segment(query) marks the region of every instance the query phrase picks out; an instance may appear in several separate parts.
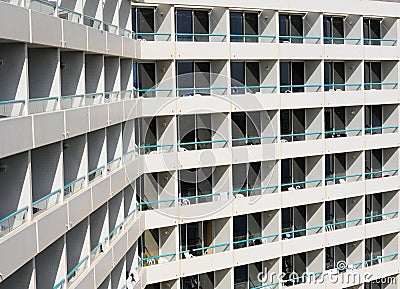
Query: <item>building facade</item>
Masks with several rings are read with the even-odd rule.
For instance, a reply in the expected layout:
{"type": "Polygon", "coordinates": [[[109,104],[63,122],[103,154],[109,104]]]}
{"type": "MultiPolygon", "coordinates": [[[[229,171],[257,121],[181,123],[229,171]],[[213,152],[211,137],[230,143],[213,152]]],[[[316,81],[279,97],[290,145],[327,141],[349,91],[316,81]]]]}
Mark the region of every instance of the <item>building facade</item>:
{"type": "Polygon", "coordinates": [[[400,288],[399,240],[399,201],[400,3],[364,0],[310,1],[293,0],[249,1],[199,0],[195,1],[167,0],[152,1],[104,0],[0,0],[0,289],[120,289],[124,288],[147,289],[257,289],[266,288],[389,289],[400,288]]]}

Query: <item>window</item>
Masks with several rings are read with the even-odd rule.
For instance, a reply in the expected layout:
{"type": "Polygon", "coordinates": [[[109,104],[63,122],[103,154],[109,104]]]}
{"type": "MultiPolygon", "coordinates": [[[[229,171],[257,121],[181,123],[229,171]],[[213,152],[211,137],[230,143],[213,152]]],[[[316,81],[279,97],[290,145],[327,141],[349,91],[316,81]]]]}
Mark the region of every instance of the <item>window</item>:
{"type": "MultiPolygon", "coordinates": [[[[346,253],[347,251],[346,244],[342,244],[337,246],[332,247],[328,247],[325,249],[326,253],[326,270],[328,270],[336,268],[340,261],[341,262],[345,262],[347,254],[346,253]]],[[[342,268],[338,268],[342,270],[344,269],[342,268]]]]}
{"type": "Polygon", "coordinates": [[[205,42],[209,41],[209,33],[210,29],[209,20],[209,11],[203,10],[190,10],[178,9],[176,12],[176,23],[177,41],[192,41],[205,42]]]}
{"type": "Polygon", "coordinates": [[[283,139],[290,142],[295,141],[302,141],[306,139],[304,135],[305,131],[305,109],[298,109],[296,110],[281,110],[281,139],[283,139]]]}
{"type": "Polygon", "coordinates": [[[304,81],[305,83],[304,74],[304,62],[280,62],[280,93],[291,92],[304,92],[304,81]]]}
{"type": "Polygon", "coordinates": [[[155,24],[155,20],[154,16],[155,10],[154,8],[132,8],[132,28],[135,33],[136,31],[136,38],[139,39],[143,39],[151,41],[154,40],[155,24]]]}
{"type": "Polygon", "coordinates": [[[302,15],[290,14],[280,14],[279,17],[279,33],[280,43],[303,43],[303,17],[302,15]]]}
{"type": "Polygon", "coordinates": [[[297,183],[303,183],[305,180],[305,158],[298,158],[294,159],[285,159],[281,161],[281,173],[282,187],[282,191],[288,191],[290,186],[294,189],[300,189],[304,188],[304,183],[303,185],[297,184],[292,186],[292,184],[297,183]]]}
{"type": "Polygon", "coordinates": [[[140,96],[153,97],[155,96],[155,91],[150,89],[154,89],[156,85],[156,78],[155,63],[138,63],[137,66],[138,66],[137,71],[137,78],[138,78],[137,82],[140,96]]]}
{"type": "Polygon", "coordinates": [[[180,251],[185,251],[189,250],[191,255],[197,255],[195,256],[201,255],[201,250],[195,250],[193,249],[202,248],[203,246],[202,234],[203,226],[203,222],[198,222],[194,223],[191,223],[180,225],[180,251]]]}
{"type": "Polygon", "coordinates": [[[232,113],[232,132],[233,146],[251,145],[255,145],[260,144],[261,128],[261,121],[259,112],[246,112],[248,113],[240,112],[232,113]]]}
{"type": "Polygon", "coordinates": [[[212,137],[211,124],[211,114],[201,114],[199,115],[182,115],[178,117],[178,137],[179,137],[178,141],[182,149],[190,150],[211,149],[212,147],[211,141],[212,137]]]}
{"type": "Polygon", "coordinates": [[[367,179],[378,178],[382,177],[382,172],[381,174],[382,168],[383,153],[382,149],[373,149],[375,150],[371,150],[365,151],[365,169],[366,177],[367,179]]]}
{"type": "Polygon", "coordinates": [[[324,75],[325,91],[336,90],[342,91],[345,90],[345,86],[340,85],[345,83],[345,66],[344,62],[325,62],[324,65],[324,75]]]}
{"type": "Polygon", "coordinates": [[[346,167],[347,169],[346,160],[346,154],[344,153],[337,153],[339,154],[335,154],[327,155],[325,157],[325,176],[329,179],[331,179],[327,182],[338,183],[340,178],[346,176],[346,167]]]}
{"type": "MultiPolygon", "coordinates": [[[[341,199],[339,200],[333,201],[329,201],[325,202],[325,225],[336,224],[334,225],[326,227],[329,232],[331,229],[341,229],[346,228],[346,212],[347,210],[346,199],[341,199]]],[[[353,224],[357,224],[359,223],[355,223],[353,224]]]]}
{"type": "Polygon", "coordinates": [[[376,216],[382,214],[382,193],[377,193],[370,195],[366,195],[365,206],[365,216],[370,218],[366,218],[366,223],[369,223],[378,221],[382,220],[382,216],[380,217],[373,217],[372,219],[371,216],[376,216]]]}
{"type": "Polygon", "coordinates": [[[382,256],[382,246],[383,236],[377,236],[379,237],[370,238],[365,240],[365,256],[366,266],[370,266],[373,265],[378,264],[382,261],[380,259],[376,259],[381,256],[382,256]]]}
{"type": "Polygon", "coordinates": [[[234,270],[234,289],[247,289],[248,287],[248,265],[242,265],[244,266],[235,267],[234,270]]]}
{"type": "Polygon", "coordinates": [[[383,110],[381,105],[374,105],[376,106],[371,105],[367,105],[366,107],[365,105],[365,122],[366,134],[381,134],[383,130],[379,127],[382,127],[383,123],[382,117],[383,115],[383,110]],[[373,128],[375,129],[370,129],[373,128]]]}
{"type": "Polygon", "coordinates": [[[230,11],[230,26],[231,42],[258,42],[258,34],[259,36],[258,27],[258,13],[252,12],[236,12],[230,11]]]}
{"type": "Polygon", "coordinates": [[[336,107],[332,108],[326,108],[325,111],[325,132],[326,138],[341,137],[346,137],[347,133],[345,132],[346,128],[346,118],[345,114],[346,110],[345,107],[336,107]]]}
{"type": "Polygon", "coordinates": [[[258,190],[261,186],[261,176],[260,178],[261,170],[261,162],[252,162],[254,163],[234,164],[232,173],[234,177],[233,180],[233,189],[235,194],[240,194],[246,196],[259,195],[262,191],[258,190]]]}
{"type": "Polygon", "coordinates": [[[364,18],[363,24],[364,40],[364,44],[367,45],[380,45],[381,43],[380,38],[381,40],[381,27],[380,22],[382,22],[378,19],[374,19],[364,18]]]}
{"type": "Polygon", "coordinates": [[[177,80],[178,96],[188,96],[196,94],[206,95],[210,95],[210,70],[211,72],[210,62],[177,62],[177,80]]]}
{"type": "Polygon", "coordinates": [[[382,80],[381,69],[381,63],[379,62],[365,62],[364,65],[364,89],[368,90],[375,89],[382,89],[382,85],[381,84],[382,80]]]}
{"type": "Polygon", "coordinates": [[[231,62],[231,80],[232,94],[243,94],[247,91],[258,92],[260,91],[260,73],[259,62],[231,62]]]}
{"type": "Polygon", "coordinates": [[[343,17],[331,16],[324,16],[323,22],[324,36],[324,43],[327,44],[343,44],[344,42],[344,19],[343,17]]]}

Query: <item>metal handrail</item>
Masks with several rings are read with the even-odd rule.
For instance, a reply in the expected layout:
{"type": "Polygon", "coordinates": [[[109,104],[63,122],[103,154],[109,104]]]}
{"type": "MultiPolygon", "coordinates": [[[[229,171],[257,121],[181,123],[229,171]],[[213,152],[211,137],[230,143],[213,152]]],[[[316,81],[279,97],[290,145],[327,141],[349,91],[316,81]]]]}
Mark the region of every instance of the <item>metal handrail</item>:
{"type": "Polygon", "coordinates": [[[25,103],[25,100],[17,100],[13,99],[15,100],[9,100],[1,101],[0,99],[0,105],[7,104],[21,103],[25,103]]]}
{"type": "Polygon", "coordinates": [[[0,223],[2,223],[13,217],[14,217],[20,213],[21,213],[28,210],[29,206],[26,206],[16,211],[5,217],[1,219],[0,218],[0,223]]]}
{"type": "Polygon", "coordinates": [[[366,128],[363,130],[370,131],[377,130],[392,129],[398,129],[398,126],[381,126],[379,127],[374,127],[366,128]]]}
{"type": "Polygon", "coordinates": [[[319,36],[297,36],[283,35],[279,35],[279,38],[283,38],[296,39],[311,39],[318,40],[322,38],[319,36]]]}
{"type": "Polygon", "coordinates": [[[67,279],[69,283],[71,281],[69,280],[73,275],[79,268],[79,267],[83,264],[89,259],[89,255],[88,255],[82,259],[71,271],[67,273],[67,279]]]}
{"type": "Polygon", "coordinates": [[[282,187],[288,186],[292,186],[305,184],[312,183],[318,183],[323,181],[321,180],[309,180],[307,181],[297,182],[285,184],[281,184],[282,187]]]}
{"type": "Polygon", "coordinates": [[[319,84],[305,84],[301,85],[280,85],[280,88],[300,88],[315,87],[320,87],[323,85],[319,84]]]}
{"type": "Polygon", "coordinates": [[[208,140],[206,141],[200,141],[190,142],[182,143],[178,143],[178,147],[182,146],[186,146],[200,144],[204,144],[221,143],[228,143],[228,140],[208,140]]]}
{"type": "Polygon", "coordinates": [[[231,244],[237,244],[254,241],[265,239],[274,238],[279,237],[279,234],[271,234],[271,235],[256,237],[245,239],[231,242],[233,243],[231,244]]]}
{"type": "Polygon", "coordinates": [[[391,172],[395,173],[398,172],[398,169],[393,169],[389,170],[385,170],[377,171],[365,172],[365,175],[373,175],[381,173],[393,173],[391,172]]]}
{"type": "Polygon", "coordinates": [[[63,284],[65,283],[65,279],[64,278],[54,286],[53,289],[57,289],[62,288],[63,284]]]}
{"type": "Polygon", "coordinates": [[[366,220],[371,219],[373,219],[386,216],[392,215],[394,216],[398,214],[398,211],[393,211],[395,212],[384,213],[376,215],[372,215],[368,216],[365,217],[366,220]]]}
{"type": "Polygon", "coordinates": [[[33,98],[28,99],[29,102],[43,101],[50,100],[57,100],[58,98],[58,96],[49,96],[49,97],[33,98]]]}
{"type": "Polygon", "coordinates": [[[356,177],[362,177],[362,174],[351,174],[353,175],[348,175],[340,176],[325,178],[326,181],[331,181],[335,180],[344,179],[356,177]]]}

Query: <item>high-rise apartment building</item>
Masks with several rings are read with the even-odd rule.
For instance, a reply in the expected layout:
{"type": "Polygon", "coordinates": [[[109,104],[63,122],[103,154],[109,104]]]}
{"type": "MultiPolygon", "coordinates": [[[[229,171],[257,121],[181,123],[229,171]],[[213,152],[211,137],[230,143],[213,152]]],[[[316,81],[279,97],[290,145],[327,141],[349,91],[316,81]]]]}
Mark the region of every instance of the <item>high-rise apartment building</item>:
{"type": "Polygon", "coordinates": [[[399,153],[400,95],[400,3],[364,0],[252,0],[248,1],[198,0],[139,0],[0,0],[0,289],[252,289],[293,287],[304,289],[397,289],[400,283],[399,153]]]}

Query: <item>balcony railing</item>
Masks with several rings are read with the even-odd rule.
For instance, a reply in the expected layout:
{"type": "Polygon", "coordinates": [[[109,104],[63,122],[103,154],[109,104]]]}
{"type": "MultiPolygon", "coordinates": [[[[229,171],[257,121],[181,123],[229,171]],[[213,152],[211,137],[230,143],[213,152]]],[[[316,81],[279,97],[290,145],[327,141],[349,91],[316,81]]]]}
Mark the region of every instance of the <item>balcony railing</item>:
{"type": "Polygon", "coordinates": [[[175,33],[176,39],[176,41],[186,41],[203,42],[207,42],[211,40],[211,42],[224,42],[226,39],[227,35],[225,34],[211,33],[212,34],[203,33],[205,34],[199,33],[175,33]]]}
{"type": "Polygon", "coordinates": [[[111,92],[106,92],[104,93],[104,97],[105,101],[110,102],[118,101],[119,99],[120,92],[118,91],[109,91],[111,92]]]}
{"type": "Polygon", "coordinates": [[[86,178],[87,177],[83,176],[77,179],[72,181],[68,183],[64,186],[64,196],[69,196],[80,190],[85,186],[85,182],[86,178]]]}
{"type": "Polygon", "coordinates": [[[220,139],[216,139],[218,140],[206,140],[202,141],[184,142],[178,143],[178,147],[178,151],[182,151],[179,148],[186,148],[189,150],[193,150],[198,149],[196,150],[205,149],[210,149],[212,148],[212,144],[223,144],[225,148],[225,146],[228,142],[228,140],[220,139]]]}
{"type": "Polygon", "coordinates": [[[36,215],[45,211],[49,209],[57,204],[61,201],[61,190],[59,189],[33,202],[32,205],[33,215],[36,215]]]}
{"type": "Polygon", "coordinates": [[[323,86],[320,84],[298,84],[294,85],[281,85],[279,86],[282,94],[282,92],[287,93],[293,93],[298,92],[296,91],[292,91],[292,89],[303,89],[303,91],[298,91],[299,92],[304,92],[304,89],[307,88],[315,88],[319,89],[323,86]]]}
{"type": "Polygon", "coordinates": [[[355,128],[353,129],[337,129],[326,131],[325,132],[325,137],[328,138],[348,137],[348,133],[353,133],[357,136],[361,135],[363,130],[362,128],[355,128]]]}
{"type": "Polygon", "coordinates": [[[176,255],[175,253],[171,253],[169,254],[164,254],[153,256],[146,257],[141,259],[140,260],[138,263],[138,267],[155,265],[156,264],[162,264],[167,263],[173,261],[176,255]]]}
{"type": "Polygon", "coordinates": [[[313,227],[298,229],[289,228],[285,229],[282,229],[282,234],[281,232],[282,238],[283,239],[290,239],[303,236],[306,236],[307,232],[314,231],[315,231],[314,234],[320,233],[322,231],[323,227],[324,226],[313,226],[313,227]]]}
{"type": "Polygon", "coordinates": [[[360,90],[362,86],[362,84],[360,83],[334,83],[336,84],[330,83],[331,84],[327,83],[328,84],[324,84],[324,87],[330,89],[327,91],[336,91],[338,92],[344,90],[342,89],[346,90],[347,87],[356,87],[356,90],[360,90]]]}
{"type": "Polygon", "coordinates": [[[116,226],[109,234],[108,236],[109,242],[112,242],[113,239],[120,234],[123,228],[124,224],[124,222],[122,222],[116,226]]]}
{"type": "Polygon", "coordinates": [[[385,133],[396,133],[398,130],[398,126],[380,126],[378,127],[365,128],[366,133],[371,134],[381,134],[386,130],[393,130],[385,133]]]}
{"type": "Polygon", "coordinates": [[[88,175],[88,179],[89,183],[90,183],[104,176],[105,172],[105,166],[101,166],[91,171],[89,171],[88,175]]]}
{"type": "Polygon", "coordinates": [[[272,139],[272,143],[276,142],[279,136],[255,136],[253,137],[248,137],[236,138],[232,139],[232,143],[243,141],[246,142],[247,145],[252,145],[261,144],[260,140],[261,141],[263,139],[272,139]]]}
{"type": "Polygon", "coordinates": [[[269,185],[271,186],[267,186],[252,188],[247,188],[235,190],[233,190],[233,195],[237,198],[241,198],[237,195],[239,194],[242,194],[243,196],[256,195],[260,195],[264,193],[262,191],[270,190],[275,191],[275,190],[280,187],[277,185],[269,185]],[[253,193],[253,192],[258,192],[254,194],[253,193]]]}
{"type": "Polygon", "coordinates": [[[365,175],[367,179],[376,178],[388,177],[397,175],[398,171],[398,169],[390,169],[388,170],[382,170],[367,172],[365,172],[365,175]]]}
{"type": "Polygon", "coordinates": [[[171,39],[171,33],[153,32],[132,32],[132,37],[135,39],[149,41],[170,41],[171,39]]]}
{"type": "Polygon", "coordinates": [[[253,43],[257,43],[264,39],[269,40],[270,40],[270,44],[271,43],[275,42],[276,36],[268,35],[259,35],[241,34],[230,34],[229,37],[230,35],[231,42],[238,42],[253,43]]]}
{"type": "Polygon", "coordinates": [[[103,21],[103,27],[104,31],[106,31],[114,34],[118,34],[119,28],[117,25],[107,22],[103,21]]]}
{"type": "Polygon", "coordinates": [[[107,172],[111,172],[113,171],[122,165],[122,157],[119,157],[107,163],[107,172]]]}
{"type": "Polygon", "coordinates": [[[59,98],[56,96],[50,96],[52,97],[33,98],[29,99],[28,109],[29,113],[36,113],[51,112],[57,110],[57,106],[59,98]]]}
{"type": "Polygon", "coordinates": [[[93,17],[86,15],[82,16],[84,17],[83,21],[84,25],[100,30],[102,27],[102,21],[93,17]]]}
{"type": "Polygon", "coordinates": [[[364,85],[364,89],[367,90],[381,90],[386,88],[387,89],[396,89],[398,86],[398,82],[365,82],[364,85]],[[387,86],[392,86],[388,88],[387,87],[387,86]]]}
{"type": "Polygon", "coordinates": [[[104,243],[100,242],[91,250],[90,255],[90,263],[93,263],[97,258],[100,254],[104,252],[104,243]]]}
{"type": "Polygon", "coordinates": [[[173,144],[150,144],[148,145],[142,145],[137,148],[139,151],[140,152],[146,154],[153,153],[151,154],[158,153],[166,153],[171,152],[174,146],[173,144]]]}
{"type": "Polygon", "coordinates": [[[56,4],[57,2],[56,1],[52,1],[38,0],[32,0],[30,3],[29,8],[36,11],[49,15],[54,15],[57,6],[56,4]]]}
{"type": "Polygon", "coordinates": [[[294,36],[284,35],[280,35],[279,37],[279,41],[285,43],[303,43],[303,40],[315,40],[315,44],[319,43],[319,42],[321,38],[320,36],[294,36]],[[301,42],[294,42],[291,40],[301,40],[301,42]]]}
{"type": "Polygon", "coordinates": [[[8,233],[22,225],[28,218],[28,206],[26,206],[1,219],[0,220],[0,238],[7,234],[8,233]]]}
{"type": "Polygon", "coordinates": [[[395,46],[397,44],[397,40],[393,39],[389,39],[375,38],[363,38],[364,44],[365,45],[382,45],[386,43],[390,45],[391,46],[395,46]]]}
{"type": "Polygon", "coordinates": [[[182,95],[177,95],[182,97],[201,95],[210,95],[214,92],[212,91],[223,91],[222,94],[227,91],[227,87],[182,87],[177,87],[176,90],[178,93],[181,92],[186,92],[182,95]]]}
{"type": "Polygon", "coordinates": [[[65,279],[62,279],[61,281],[56,284],[53,288],[54,289],[63,289],[65,284],[65,279]]]}
{"type": "Polygon", "coordinates": [[[363,220],[363,218],[356,218],[356,219],[340,221],[338,222],[333,222],[325,225],[325,230],[326,232],[335,231],[333,230],[348,228],[348,224],[354,224],[353,226],[361,225],[363,220]]]}
{"type": "Polygon", "coordinates": [[[279,234],[269,234],[271,235],[267,235],[263,236],[264,235],[254,237],[254,236],[249,237],[248,235],[238,236],[234,237],[234,239],[233,244],[235,249],[252,246],[264,244],[266,244],[270,242],[273,242],[278,240],[279,234]]]}
{"type": "Polygon", "coordinates": [[[101,92],[97,93],[91,93],[85,94],[85,104],[88,105],[92,105],[99,104],[103,103],[104,96],[105,95],[101,92]]]}
{"type": "Polygon", "coordinates": [[[347,180],[350,179],[355,179],[350,181],[357,181],[361,179],[362,175],[363,174],[352,174],[350,175],[346,175],[330,177],[325,178],[326,184],[327,185],[332,185],[336,183],[337,184],[342,184],[347,183],[347,180]]]}
{"type": "Polygon", "coordinates": [[[61,109],[67,109],[80,107],[84,106],[85,99],[85,95],[83,94],[79,94],[81,95],[75,95],[61,96],[61,109]]]}
{"type": "Polygon", "coordinates": [[[292,142],[296,141],[300,141],[305,140],[305,137],[308,136],[317,136],[317,140],[322,134],[322,132],[303,132],[305,133],[300,133],[284,134],[280,136],[281,139],[285,139],[287,142],[288,140],[292,142]]]}
{"type": "Polygon", "coordinates": [[[381,221],[386,220],[392,219],[397,217],[398,215],[398,211],[395,211],[386,213],[378,214],[367,216],[366,215],[365,220],[373,222],[381,221]]]}
{"type": "Polygon", "coordinates": [[[80,23],[82,18],[82,14],[75,11],[71,9],[61,6],[59,6],[58,9],[58,17],[62,19],[78,23],[80,23]]]}
{"type": "Polygon", "coordinates": [[[0,101],[0,119],[4,118],[20,116],[24,113],[25,100],[8,100],[6,101],[0,101]]]}
{"type": "Polygon", "coordinates": [[[72,282],[82,274],[88,266],[89,264],[89,255],[84,258],[69,272],[68,272],[66,277],[67,283],[68,283],[72,282]]]}
{"type": "Polygon", "coordinates": [[[361,43],[362,38],[348,37],[340,38],[342,37],[324,37],[324,44],[351,44],[356,45],[361,43]],[[342,42],[343,40],[343,43],[338,43],[338,42],[342,42]],[[336,40],[337,42],[335,42],[336,40]],[[348,43],[349,42],[351,43],[348,43]]]}
{"type": "Polygon", "coordinates": [[[277,88],[277,86],[271,85],[261,85],[239,86],[232,85],[231,88],[231,93],[234,94],[248,94],[249,91],[252,94],[261,94],[263,93],[259,91],[262,89],[270,89],[274,92],[277,88]]]}
{"type": "Polygon", "coordinates": [[[322,180],[306,180],[308,181],[304,181],[288,183],[281,184],[281,187],[288,187],[289,192],[290,191],[293,191],[300,190],[305,188],[307,184],[316,183],[317,185],[317,186],[322,183],[322,180]]]}
{"type": "Polygon", "coordinates": [[[355,263],[350,265],[351,266],[347,266],[347,268],[351,268],[350,269],[356,266],[364,265],[366,267],[382,263],[383,260],[387,259],[391,259],[390,261],[397,259],[398,255],[398,253],[394,253],[389,255],[379,256],[374,258],[368,259],[364,261],[355,263]]]}

